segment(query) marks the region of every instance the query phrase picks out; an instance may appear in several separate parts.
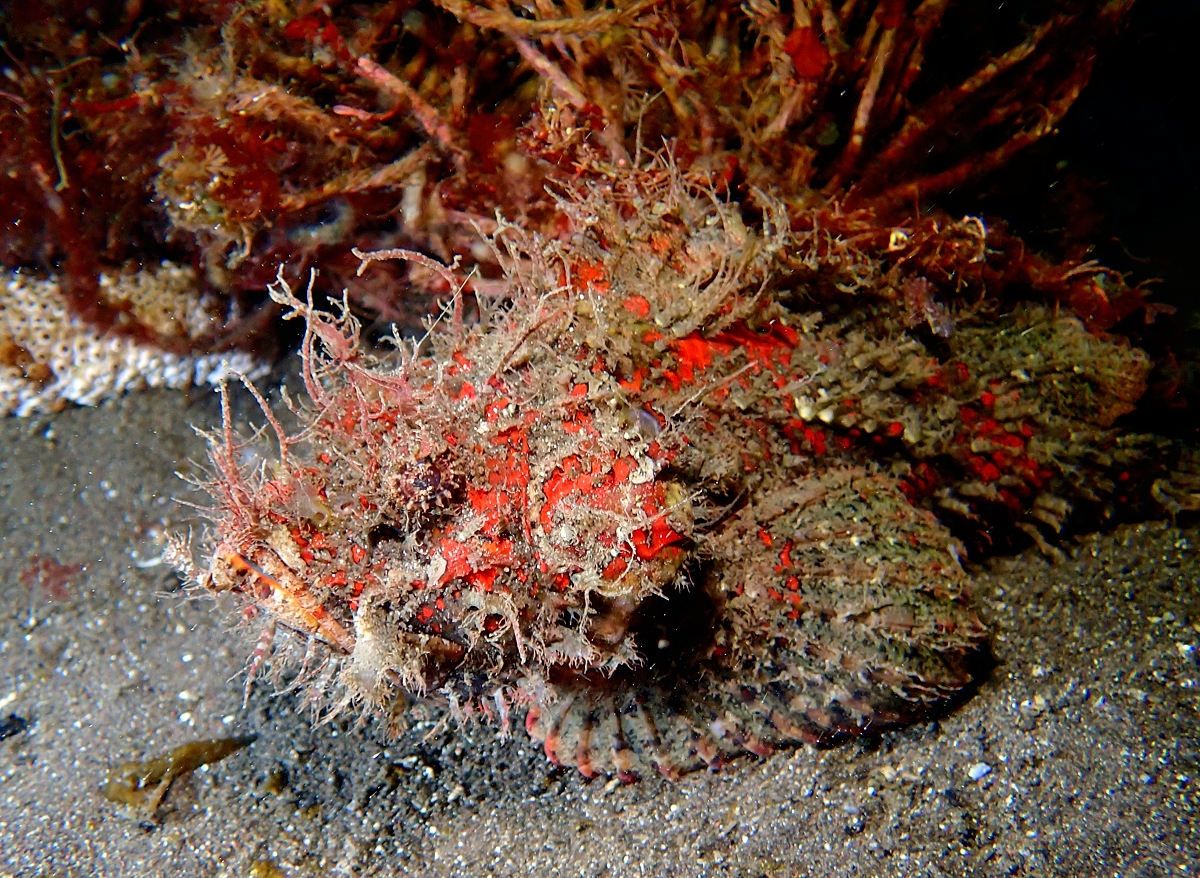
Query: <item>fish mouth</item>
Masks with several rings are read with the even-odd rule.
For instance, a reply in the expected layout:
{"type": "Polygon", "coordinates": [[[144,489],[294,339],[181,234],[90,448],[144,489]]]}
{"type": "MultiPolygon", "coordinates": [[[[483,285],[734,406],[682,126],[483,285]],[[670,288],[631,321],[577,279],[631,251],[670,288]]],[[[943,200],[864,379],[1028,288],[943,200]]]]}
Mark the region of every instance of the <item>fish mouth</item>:
{"type": "Polygon", "coordinates": [[[593,623],[593,629],[611,613],[625,616],[622,639],[635,647],[640,661],[613,668],[581,668],[557,663],[549,669],[549,681],[558,683],[577,682],[604,689],[636,686],[651,683],[669,683],[672,679],[686,680],[698,663],[710,654],[720,619],[720,602],[703,585],[705,580],[701,570],[695,569],[677,578],[675,585],[661,593],[649,595],[629,611],[612,601],[600,600],[593,623]]]}

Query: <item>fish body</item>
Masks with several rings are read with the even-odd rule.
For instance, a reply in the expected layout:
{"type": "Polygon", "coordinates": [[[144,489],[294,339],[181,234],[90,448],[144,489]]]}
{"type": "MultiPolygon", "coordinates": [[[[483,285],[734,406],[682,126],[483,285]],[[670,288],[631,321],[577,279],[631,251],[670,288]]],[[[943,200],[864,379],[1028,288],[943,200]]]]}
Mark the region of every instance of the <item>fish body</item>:
{"type": "Polygon", "coordinates": [[[799,281],[784,270],[803,245],[768,202],[761,232],[744,225],[740,207],[685,185],[665,166],[633,189],[569,194],[560,205],[573,233],[551,242],[503,224],[491,242],[508,278],[505,296],[478,300],[479,320],[466,326],[456,299],[422,346],[380,359],[362,351],[353,317],[319,312],[280,282],[272,296],[306,321],[304,432],[280,438],[280,459],[254,474],[241,471],[234,431],[213,437],[216,544],[202,583],[235,592],[326,649],[335,672],[322,677],[335,704],[392,715],[412,697],[438,693],[459,714],[507,724],[515,713],[553,761],[629,780],[653,770],[672,778],[744,753],[880,730],[926,715],[964,691],[986,639],[946,516],[980,524],[995,509],[1022,525],[1036,519],[1060,523],[1074,501],[1061,495],[1087,467],[1114,469],[1139,452],[1112,437],[1110,421],[1135,402],[1147,366],[1142,352],[1094,337],[1073,317],[1030,305],[984,322],[966,314],[951,331],[947,309],[936,337],[910,323],[902,293],[849,296],[833,317],[797,306],[799,281]]]}

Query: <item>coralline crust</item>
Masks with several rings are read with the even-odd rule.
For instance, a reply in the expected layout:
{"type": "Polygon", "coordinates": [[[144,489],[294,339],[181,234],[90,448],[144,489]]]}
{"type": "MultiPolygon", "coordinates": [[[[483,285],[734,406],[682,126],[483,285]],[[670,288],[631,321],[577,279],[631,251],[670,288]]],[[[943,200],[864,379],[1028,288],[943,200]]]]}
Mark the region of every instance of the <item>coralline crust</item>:
{"type": "MultiPolygon", "coordinates": [[[[0,308],[0,415],[15,414],[21,416],[60,410],[66,404],[92,405],[131,391],[159,387],[178,389],[193,385],[216,384],[233,372],[253,373],[261,368],[252,356],[243,352],[187,355],[113,332],[102,333],[71,313],[55,279],[18,271],[5,273],[0,308]]],[[[164,341],[180,341],[182,347],[214,335],[220,324],[210,303],[202,298],[194,271],[166,262],[147,270],[100,275],[100,296],[106,304],[129,312],[136,321],[164,341]]]]}
{"type": "MultiPolygon", "coordinates": [[[[327,656],[303,672],[331,703],[395,718],[412,697],[438,695],[460,718],[481,717],[507,727],[516,713],[553,761],[628,780],[654,770],[670,778],[744,753],[874,731],[927,715],[963,691],[988,634],[970,604],[961,545],[936,513],[984,530],[1001,509],[1010,524],[1042,534],[1059,529],[1076,503],[1109,503],[1143,446],[1110,430],[1140,395],[1149,363],[1137,349],[1092,335],[1070,314],[1030,305],[990,316],[958,307],[952,332],[942,308],[936,334],[914,323],[898,287],[882,276],[873,294],[846,295],[835,316],[803,310],[803,293],[779,266],[806,258],[782,211],[763,196],[761,233],[742,222],[744,206],[725,202],[660,164],[561,198],[571,235],[551,242],[502,223],[491,241],[509,283],[505,296],[478,299],[479,321],[465,325],[461,300],[452,301],[423,344],[380,360],[362,351],[354,318],[318,311],[280,282],[272,296],[306,322],[304,432],[280,436],[280,460],[253,473],[243,470],[242,441],[228,421],[211,445],[215,529],[207,568],[187,573],[209,588],[235,591],[327,656]]],[[[846,262],[812,258],[813,276],[844,271],[846,262]]]]}

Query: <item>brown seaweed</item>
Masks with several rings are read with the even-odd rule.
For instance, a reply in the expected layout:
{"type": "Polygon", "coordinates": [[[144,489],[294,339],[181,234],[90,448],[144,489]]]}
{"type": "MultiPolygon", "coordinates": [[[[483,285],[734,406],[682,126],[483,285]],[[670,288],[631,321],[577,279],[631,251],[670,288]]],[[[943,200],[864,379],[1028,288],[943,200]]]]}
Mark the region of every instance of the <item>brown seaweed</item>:
{"type": "Polygon", "coordinates": [[[101,789],[102,795],[110,801],[126,807],[143,819],[155,822],[160,807],[174,782],[199,767],[217,762],[250,744],[258,736],[250,735],[225,738],[199,740],[178,746],[164,756],[149,760],[124,763],[110,770],[108,777],[101,789]]]}

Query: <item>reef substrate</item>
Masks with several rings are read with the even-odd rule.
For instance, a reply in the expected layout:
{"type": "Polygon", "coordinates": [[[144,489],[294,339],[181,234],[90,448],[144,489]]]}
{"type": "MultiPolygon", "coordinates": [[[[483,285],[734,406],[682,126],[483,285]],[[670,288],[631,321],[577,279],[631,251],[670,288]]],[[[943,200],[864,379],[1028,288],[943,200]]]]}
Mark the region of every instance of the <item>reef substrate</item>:
{"type": "MultiPolygon", "coordinates": [[[[396,264],[359,277],[352,251],[403,247],[481,267],[478,282],[501,275],[483,238],[495,229],[495,213],[554,237],[558,215],[544,185],[572,175],[571,150],[539,142],[538,106],[548,92],[612,165],[639,164],[641,151],[667,145],[687,170],[706,171],[743,201],[758,188],[785,202],[798,221],[819,203],[838,203],[824,227],[901,257],[905,241],[877,233],[910,226],[918,243],[933,200],[978,179],[1053,132],[1090,77],[1100,48],[1123,26],[1133,0],[1063,0],[1020,9],[944,2],[669,2],[474,4],[455,0],[354,3],[269,2],[65,3],[31,0],[18,15],[0,17],[6,84],[0,95],[0,260],[6,268],[54,275],[71,313],[100,332],[117,331],[154,343],[157,330],[104,297],[99,278],[169,261],[194,270],[198,290],[221,299],[226,320],[217,335],[189,341],[195,354],[271,336],[275,313],[262,294],[281,263],[297,278],[319,265],[318,292],[347,296],[360,316],[414,326],[429,310],[437,276],[396,264]]],[[[1120,275],[1084,261],[1056,265],[1031,254],[993,222],[991,247],[1005,250],[1003,272],[989,279],[989,288],[1025,287],[1064,302],[1094,328],[1107,329],[1140,308],[1143,296],[1120,275]]]]}
{"type": "Polygon", "coordinates": [[[238,350],[198,352],[194,348],[200,340],[214,337],[222,323],[222,304],[201,294],[193,270],[165,262],[152,269],[100,275],[98,282],[100,300],[127,315],[130,323],[154,329],[153,340],[130,333],[100,330],[73,312],[58,279],[29,272],[0,272],[0,416],[12,414],[23,416],[59,410],[67,404],[93,405],[127,392],[158,387],[177,389],[217,384],[233,374],[259,375],[264,364],[250,353],[238,350]]]}

